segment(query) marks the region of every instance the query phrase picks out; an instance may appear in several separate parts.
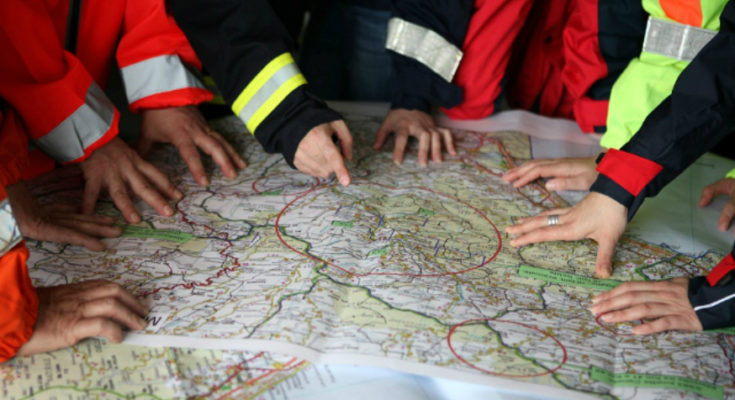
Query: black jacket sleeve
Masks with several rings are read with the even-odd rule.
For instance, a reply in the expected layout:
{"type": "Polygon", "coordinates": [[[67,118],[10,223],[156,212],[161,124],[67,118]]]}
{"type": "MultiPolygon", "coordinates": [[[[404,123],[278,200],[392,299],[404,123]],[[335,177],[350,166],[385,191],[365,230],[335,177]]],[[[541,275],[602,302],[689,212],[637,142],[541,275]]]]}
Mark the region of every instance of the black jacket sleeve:
{"type": "Polygon", "coordinates": [[[735,327],[735,261],[733,257],[735,250],[735,245],[732,252],[715,267],[707,277],[697,277],[690,280],[688,290],[688,298],[705,330],[729,327],[735,327]]]}
{"type": "MultiPolygon", "coordinates": [[[[619,151],[609,150],[597,167],[600,174],[590,190],[607,195],[627,207],[631,219],[645,198],[656,195],[661,189],[697,159],[735,129],[735,3],[729,2],[722,13],[720,31],[700,52],[678,78],[671,95],[660,104],[646,119],[638,133],[619,151]]],[[[689,281],[688,298],[705,330],[735,326],[735,280],[732,276],[735,272],[735,263],[732,252],[705,277],[696,277],[689,281]]]]}
{"type": "MultiPolygon", "coordinates": [[[[395,73],[392,97],[392,108],[416,109],[426,112],[430,111],[431,104],[436,104],[448,108],[459,104],[462,100],[462,90],[448,80],[436,73],[425,64],[415,58],[391,51],[395,73]]],[[[414,24],[433,32],[461,51],[463,43],[473,11],[474,0],[396,0],[393,5],[391,23],[399,20],[414,24]]],[[[423,55],[432,61],[437,57],[424,51],[423,55]]],[[[419,47],[420,43],[415,41],[407,45],[419,47]]]]}
{"type": "MultiPolygon", "coordinates": [[[[280,55],[290,52],[292,47],[289,35],[266,0],[168,0],[168,9],[187,37],[205,67],[213,77],[226,102],[232,106],[244,90],[267,65],[280,55]]],[[[309,93],[305,84],[294,89],[275,106],[252,132],[268,153],[281,152],[291,167],[299,142],[314,126],[340,119],[340,115],[328,108],[325,103],[309,93]]]]}
{"type": "MultiPolygon", "coordinates": [[[[627,153],[652,161],[661,167],[660,172],[646,179],[647,183],[639,193],[632,193],[620,183],[631,177],[601,173],[590,189],[609,196],[629,208],[629,219],[635,214],[645,197],[653,196],[703,154],[717,144],[721,139],[735,130],[735,3],[729,2],[722,13],[720,31],[700,52],[678,78],[671,94],[647,117],[639,131],[618,153],[627,153]]],[[[607,154],[601,161],[600,166],[610,157],[615,155],[607,154]]]]}

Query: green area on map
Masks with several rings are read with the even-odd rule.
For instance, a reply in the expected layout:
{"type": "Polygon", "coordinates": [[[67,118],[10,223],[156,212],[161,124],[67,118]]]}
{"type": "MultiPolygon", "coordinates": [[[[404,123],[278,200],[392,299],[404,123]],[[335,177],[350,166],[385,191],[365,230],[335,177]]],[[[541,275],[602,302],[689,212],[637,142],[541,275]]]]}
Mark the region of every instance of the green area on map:
{"type": "Polygon", "coordinates": [[[526,265],[522,265],[519,270],[519,276],[528,277],[546,281],[552,283],[573,286],[588,288],[597,290],[606,291],[614,288],[620,284],[620,281],[608,279],[598,279],[579,275],[526,265]]]}
{"type": "Polygon", "coordinates": [[[435,215],[435,212],[431,210],[423,209],[425,208],[420,208],[418,213],[427,216],[431,216],[435,215]]]}
{"type": "Polygon", "coordinates": [[[387,247],[382,247],[384,248],[374,249],[369,251],[368,256],[375,256],[375,255],[379,256],[386,255],[387,253],[387,247]]]}
{"type": "Polygon", "coordinates": [[[261,195],[266,196],[277,196],[281,194],[281,191],[279,190],[275,190],[277,191],[270,191],[262,192],[261,195]]]}
{"type": "Polygon", "coordinates": [[[636,387],[661,388],[679,390],[691,392],[714,399],[723,399],[724,396],[722,387],[693,379],[689,378],[674,376],[647,374],[633,374],[629,373],[615,374],[605,369],[593,366],[590,370],[590,377],[594,380],[599,381],[611,386],[624,387],[636,387]]]}
{"type": "Polygon", "coordinates": [[[729,328],[724,328],[707,331],[708,332],[717,333],[721,333],[735,336],[735,327],[727,327],[729,328]]]}
{"type": "Polygon", "coordinates": [[[184,243],[190,240],[194,237],[192,234],[183,232],[168,230],[162,230],[136,226],[124,226],[122,236],[148,239],[150,238],[163,240],[180,243],[184,243]]]}
{"type": "Polygon", "coordinates": [[[346,228],[352,228],[353,226],[353,221],[333,221],[331,226],[346,228]]]}

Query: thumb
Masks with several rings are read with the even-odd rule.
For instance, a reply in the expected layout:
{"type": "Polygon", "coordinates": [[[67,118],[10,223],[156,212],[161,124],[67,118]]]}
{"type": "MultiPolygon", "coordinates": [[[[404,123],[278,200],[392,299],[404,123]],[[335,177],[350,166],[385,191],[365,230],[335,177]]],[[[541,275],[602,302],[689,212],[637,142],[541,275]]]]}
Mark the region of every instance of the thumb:
{"type": "Polygon", "coordinates": [[[611,276],[615,247],[618,241],[613,239],[606,240],[600,240],[598,243],[598,249],[596,263],[596,275],[601,278],[607,278],[611,276]]]}

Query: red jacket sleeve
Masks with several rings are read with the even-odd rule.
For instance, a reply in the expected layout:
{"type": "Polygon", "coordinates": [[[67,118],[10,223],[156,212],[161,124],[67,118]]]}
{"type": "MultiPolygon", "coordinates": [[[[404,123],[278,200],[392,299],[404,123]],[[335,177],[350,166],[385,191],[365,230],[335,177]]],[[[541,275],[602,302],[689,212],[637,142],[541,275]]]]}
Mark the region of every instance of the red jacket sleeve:
{"type": "Polygon", "coordinates": [[[0,165],[0,186],[8,186],[20,181],[28,167],[28,143],[27,138],[17,114],[8,109],[6,110],[0,110],[0,142],[0,160],[2,160],[2,165],[0,165]]]}
{"type": "Polygon", "coordinates": [[[3,0],[0,4],[0,52],[3,58],[0,64],[0,94],[20,115],[27,133],[39,148],[61,163],[79,162],[89,156],[93,151],[111,140],[118,132],[118,112],[76,57],[62,48],[59,38],[45,4],[38,0],[3,0]]]}
{"type": "Polygon", "coordinates": [[[127,97],[132,111],[150,108],[162,108],[198,104],[212,99],[213,95],[189,69],[201,70],[201,64],[186,38],[171,16],[166,13],[164,0],[128,0],[126,4],[123,25],[123,34],[118,47],[117,54],[118,63],[121,69],[127,97]]]}
{"type": "MultiPolygon", "coordinates": [[[[38,306],[38,299],[28,274],[26,264],[29,253],[22,242],[22,237],[13,216],[3,184],[0,184],[0,310],[0,363],[13,357],[21,346],[30,339],[37,316],[38,306]]],[[[17,133],[15,120],[0,114],[0,147],[4,161],[5,153],[22,141],[16,140],[17,133]]],[[[0,167],[4,181],[5,177],[17,175],[12,171],[6,171],[8,164],[3,163],[0,167]]]]}

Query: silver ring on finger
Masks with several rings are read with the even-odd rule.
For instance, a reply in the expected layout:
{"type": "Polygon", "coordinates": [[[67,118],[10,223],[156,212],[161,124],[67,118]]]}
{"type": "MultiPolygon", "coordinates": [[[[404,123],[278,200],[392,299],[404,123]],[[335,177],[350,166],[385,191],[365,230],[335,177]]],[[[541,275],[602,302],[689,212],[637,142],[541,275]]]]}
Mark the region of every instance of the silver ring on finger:
{"type": "Polygon", "coordinates": [[[547,218],[547,225],[550,226],[554,226],[559,224],[559,215],[549,215],[547,218]]]}

